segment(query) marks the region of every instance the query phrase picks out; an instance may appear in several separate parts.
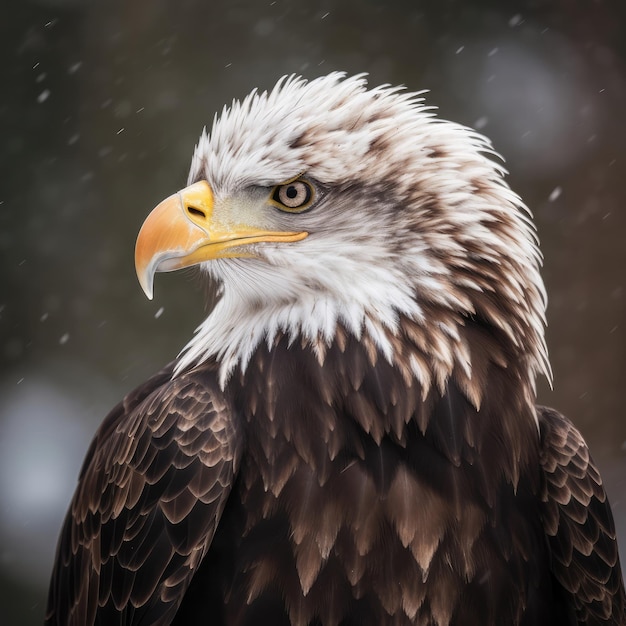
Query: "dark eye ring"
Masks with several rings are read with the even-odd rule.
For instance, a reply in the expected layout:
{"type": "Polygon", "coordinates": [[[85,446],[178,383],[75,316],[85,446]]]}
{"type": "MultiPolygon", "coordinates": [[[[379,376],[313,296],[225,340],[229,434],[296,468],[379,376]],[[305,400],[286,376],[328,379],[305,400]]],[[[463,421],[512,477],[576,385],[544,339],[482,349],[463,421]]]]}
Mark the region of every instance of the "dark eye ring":
{"type": "Polygon", "coordinates": [[[274,187],[271,196],[272,202],[281,209],[290,212],[300,212],[308,208],[311,204],[314,198],[315,194],[312,184],[303,179],[297,179],[290,182],[274,187]]]}

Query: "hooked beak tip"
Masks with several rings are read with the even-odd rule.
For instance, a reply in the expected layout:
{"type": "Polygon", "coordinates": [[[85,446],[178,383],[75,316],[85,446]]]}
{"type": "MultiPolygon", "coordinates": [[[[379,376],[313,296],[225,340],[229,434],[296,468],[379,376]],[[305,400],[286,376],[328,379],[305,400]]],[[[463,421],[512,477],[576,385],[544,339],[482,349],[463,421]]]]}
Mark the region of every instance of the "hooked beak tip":
{"type": "Polygon", "coordinates": [[[137,272],[137,274],[140,285],[148,300],[153,300],[153,284],[154,272],[147,271],[143,273],[137,272]]]}

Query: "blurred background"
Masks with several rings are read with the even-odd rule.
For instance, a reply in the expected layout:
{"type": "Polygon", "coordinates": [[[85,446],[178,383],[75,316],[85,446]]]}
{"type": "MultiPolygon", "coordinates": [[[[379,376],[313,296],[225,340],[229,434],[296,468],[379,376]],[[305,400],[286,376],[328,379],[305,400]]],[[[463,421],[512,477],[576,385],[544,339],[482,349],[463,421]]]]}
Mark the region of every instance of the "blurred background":
{"type": "Polygon", "coordinates": [[[0,4],[0,348],[0,625],[30,625],[42,622],[48,578],[57,537],[88,444],[103,415],[129,390],[178,354],[205,313],[205,298],[191,273],[157,276],[155,301],[147,301],[134,278],[133,242],[144,217],[157,202],[184,185],[195,140],[224,104],[246,95],[253,87],[270,88],[283,73],[300,73],[310,78],[338,69],[370,73],[370,83],[404,84],[412,90],[429,89],[428,102],[439,107],[440,114],[485,132],[506,159],[510,184],[534,211],[545,258],[544,274],[550,298],[548,339],[555,376],[554,392],[540,384],[540,401],[564,411],[583,432],[605,477],[626,558],[625,280],[626,268],[626,27],[623,2],[573,2],[566,0],[507,2],[384,0],[211,0],[3,0],[0,4]]]}

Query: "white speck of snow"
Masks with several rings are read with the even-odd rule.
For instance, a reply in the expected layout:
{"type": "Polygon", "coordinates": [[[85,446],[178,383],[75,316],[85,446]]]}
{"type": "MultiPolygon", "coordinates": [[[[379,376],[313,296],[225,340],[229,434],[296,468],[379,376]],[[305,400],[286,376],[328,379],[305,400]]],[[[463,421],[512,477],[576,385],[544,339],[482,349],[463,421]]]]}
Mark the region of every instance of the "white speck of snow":
{"type": "Polygon", "coordinates": [[[325,13],[324,15],[322,15],[321,19],[324,19],[330,15],[330,12],[325,13]]]}
{"type": "Polygon", "coordinates": [[[462,45],[456,50],[455,54],[460,54],[464,49],[464,45],[462,45]]]}
{"type": "Polygon", "coordinates": [[[154,316],[155,320],[156,319],[160,318],[164,311],[164,307],[160,307],[156,312],[154,316]]]}
{"type": "Polygon", "coordinates": [[[562,192],[562,187],[558,186],[553,189],[548,198],[549,202],[553,202],[559,198],[562,192]]]}
{"type": "Polygon", "coordinates": [[[223,67],[228,68],[232,66],[232,63],[229,63],[227,64],[223,67]]]}
{"type": "Polygon", "coordinates": [[[44,322],[48,319],[49,315],[49,314],[47,311],[40,316],[40,322],[44,322]]]}
{"type": "Polygon", "coordinates": [[[508,23],[510,27],[514,27],[517,26],[522,23],[523,19],[521,15],[522,14],[515,14],[510,18],[508,23]]]}
{"type": "Polygon", "coordinates": [[[59,339],[59,344],[61,345],[65,345],[68,341],[70,336],[69,333],[65,332],[59,339]]]}
{"type": "Polygon", "coordinates": [[[80,61],[73,64],[68,68],[68,72],[69,74],[73,74],[77,72],[80,67],[82,66],[82,61],[81,63],[80,61]]]}
{"type": "Polygon", "coordinates": [[[24,381],[24,377],[21,377],[17,382],[16,384],[18,385],[22,383],[24,381]]]}
{"type": "Polygon", "coordinates": [[[36,83],[39,83],[46,79],[46,74],[45,72],[40,74],[36,77],[36,83]]]}
{"type": "Polygon", "coordinates": [[[123,126],[122,128],[119,129],[116,134],[118,135],[122,133],[125,130],[123,126]]]}
{"type": "Polygon", "coordinates": [[[481,116],[475,121],[473,125],[476,130],[480,130],[486,127],[488,123],[488,117],[486,116],[481,116]]]}
{"type": "Polygon", "coordinates": [[[495,47],[489,51],[488,56],[489,57],[491,57],[498,53],[498,47],[495,47]]]}
{"type": "Polygon", "coordinates": [[[77,142],[80,137],[81,136],[77,133],[74,133],[68,140],[68,145],[73,145],[77,142]]]}
{"type": "Polygon", "coordinates": [[[50,90],[46,89],[45,89],[38,95],[37,100],[38,103],[42,103],[46,101],[50,95],[50,90]]]}

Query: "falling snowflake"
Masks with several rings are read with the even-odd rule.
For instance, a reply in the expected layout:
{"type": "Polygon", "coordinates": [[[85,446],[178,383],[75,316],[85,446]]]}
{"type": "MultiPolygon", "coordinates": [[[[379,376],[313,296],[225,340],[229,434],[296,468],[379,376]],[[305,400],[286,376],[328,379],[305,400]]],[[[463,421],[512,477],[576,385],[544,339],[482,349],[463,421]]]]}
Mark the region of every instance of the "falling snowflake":
{"type": "Polygon", "coordinates": [[[558,199],[562,192],[562,187],[558,186],[553,189],[548,198],[549,202],[553,202],[558,199]]]}
{"type": "Polygon", "coordinates": [[[473,125],[475,129],[480,130],[486,127],[488,123],[488,117],[486,116],[481,116],[475,121],[473,125]]]}

